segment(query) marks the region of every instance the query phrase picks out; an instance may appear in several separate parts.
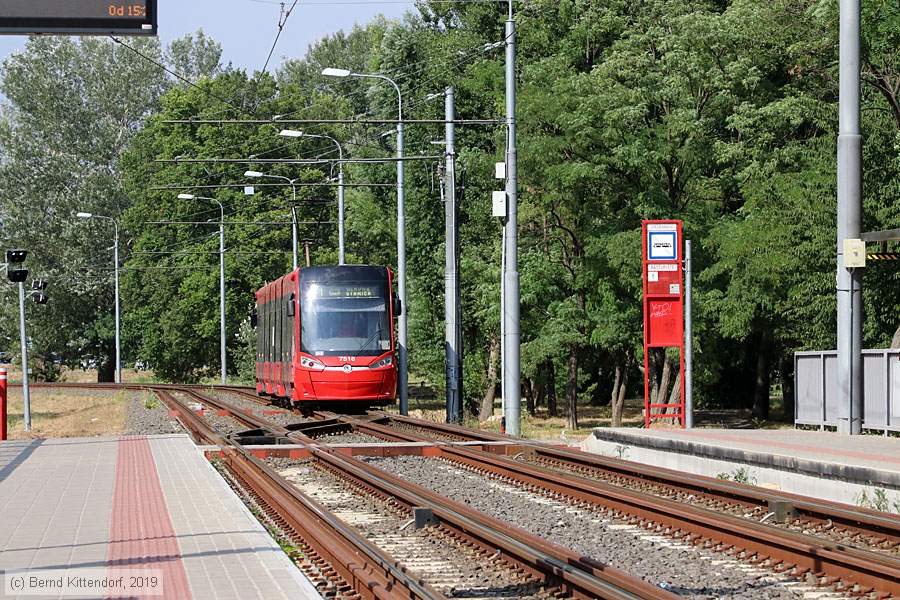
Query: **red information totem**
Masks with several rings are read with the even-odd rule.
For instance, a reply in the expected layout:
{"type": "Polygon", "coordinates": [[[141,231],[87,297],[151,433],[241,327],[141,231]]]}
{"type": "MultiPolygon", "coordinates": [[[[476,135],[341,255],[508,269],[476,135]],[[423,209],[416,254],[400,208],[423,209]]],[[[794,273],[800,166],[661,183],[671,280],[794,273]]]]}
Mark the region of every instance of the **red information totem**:
{"type": "Polygon", "coordinates": [[[677,220],[642,221],[642,236],[643,244],[642,259],[643,287],[645,403],[645,427],[649,427],[653,420],[674,419],[683,427],[685,423],[685,383],[683,375],[680,379],[680,400],[676,403],[669,403],[667,398],[658,398],[656,403],[651,403],[649,383],[650,374],[649,355],[650,348],[663,348],[678,347],[680,351],[681,374],[684,374],[684,324],[683,255],[682,222],[677,220]]]}

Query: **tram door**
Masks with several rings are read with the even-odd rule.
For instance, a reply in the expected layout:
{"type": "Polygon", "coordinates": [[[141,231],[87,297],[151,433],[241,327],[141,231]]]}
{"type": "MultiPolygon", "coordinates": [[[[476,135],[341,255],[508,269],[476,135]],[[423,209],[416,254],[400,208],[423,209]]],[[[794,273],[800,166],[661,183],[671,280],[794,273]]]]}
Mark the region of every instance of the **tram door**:
{"type": "Polygon", "coordinates": [[[282,306],[281,339],[282,382],[286,397],[290,398],[292,391],[292,372],[291,367],[293,348],[293,332],[296,315],[293,290],[294,284],[289,276],[282,278],[281,291],[282,306]]]}

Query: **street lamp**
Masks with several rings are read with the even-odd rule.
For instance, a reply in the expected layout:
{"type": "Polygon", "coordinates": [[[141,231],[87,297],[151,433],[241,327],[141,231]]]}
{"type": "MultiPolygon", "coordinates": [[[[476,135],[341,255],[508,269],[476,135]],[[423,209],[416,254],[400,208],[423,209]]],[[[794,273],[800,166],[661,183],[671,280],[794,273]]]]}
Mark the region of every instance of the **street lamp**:
{"type": "Polygon", "coordinates": [[[87,212],[77,212],[75,217],[83,219],[98,219],[107,220],[113,223],[115,233],[114,246],[114,271],[115,293],[115,383],[122,384],[121,357],[120,314],[119,260],[119,229],[118,220],[112,217],[97,215],[87,212]]]}
{"type": "Polygon", "coordinates": [[[328,135],[320,134],[311,134],[296,130],[284,129],[278,135],[289,138],[298,138],[303,137],[325,139],[332,141],[337,147],[339,152],[338,204],[338,218],[339,256],[338,255],[339,265],[345,265],[345,244],[344,221],[344,181],[343,160],[344,156],[341,144],[334,138],[328,135]]]}
{"type": "Polygon", "coordinates": [[[402,92],[394,80],[384,75],[356,73],[348,70],[328,67],[322,70],[321,75],[340,78],[353,77],[377,79],[390,83],[396,90],[398,97],[397,150],[397,255],[398,295],[401,301],[402,310],[398,320],[398,339],[399,343],[398,362],[398,382],[400,401],[400,413],[404,415],[408,414],[408,360],[407,351],[408,329],[408,307],[406,293],[406,255],[405,232],[404,175],[403,150],[403,125],[402,92]]]}
{"type": "Polygon", "coordinates": [[[291,179],[285,176],[266,174],[258,171],[248,170],[244,173],[244,177],[253,178],[269,178],[282,180],[288,182],[292,189],[293,197],[293,203],[291,204],[292,230],[292,270],[297,270],[298,266],[298,225],[296,213],[296,183],[299,178],[291,179]]]}
{"type": "Polygon", "coordinates": [[[225,273],[224,259],[225,253],[224,220],[224,208],[221,202],[213,198],[198,196],[191,194],[183,193],[178,195],[178,199],[185,200],[204,200],[216,203],[220,209],[219,236],[219,262],[220,280],[219,284],[220,298],[220,353],[221,373],[220,378],[222,386],[227,383],[226,333],[225,273]]]}

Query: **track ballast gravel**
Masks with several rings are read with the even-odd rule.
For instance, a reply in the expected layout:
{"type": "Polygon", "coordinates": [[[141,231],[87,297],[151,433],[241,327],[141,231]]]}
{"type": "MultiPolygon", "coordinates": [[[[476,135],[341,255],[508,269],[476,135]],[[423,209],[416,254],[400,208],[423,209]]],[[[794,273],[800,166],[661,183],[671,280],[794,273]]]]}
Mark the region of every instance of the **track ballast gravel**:
{"type": "Polygon", "coordinates": [[[363,459],[386,471],[558,544],[627,572],[682,596],[698,599],[792,599],[802,597],[802,591],[774,575],[763,574],[760,569],[746,566],[731,558],[650,534],[641,529],[562,502],[548,499],[460,468],[449,461],[410,456],[391,458],[368,457],[363,459]]]}
{"type": "Polygon", "coordinates": [[[316,437],[317,441],[330,445],[337,444],[384,444],[384,440],[367,434],[357,433],[343,433],[339,434],[327,435],[316,437]]]}
{"type": "Polygon", "coordinates": [[[212,393],[223,401],[233,406],[242,410],[250,410],[254,415],[259,416],[283,426],[311,421],[310,419],[293,412],[273,406],[262,404],[240,394],[226,391],[218,390],[212,393]]]}
{"type": "Polygon", "coordinates": [[[409,515],[328,472],[314,468],[311,461],[276,458],[270,458],[265,461],[303,492],[324,506],[333,514],[359,531],[371,542],[385,551],[411,571],[450,598],[491,598],[550,599],[553,594],[541,590],[540,584],[517,574],[512,566],[485,551],[479,552],[452,539],[439,527],[428,527],[417,530],[413,527],[409,515]]]}
{"type": "Polygon", "coordinates": [[[175,433],[183,433],[184,429],[175,417],[170,416],[168,408],[153,394],[149,392],[130,392],[128,395],[126,413],[126,435],[153,435],[175,433]]]}

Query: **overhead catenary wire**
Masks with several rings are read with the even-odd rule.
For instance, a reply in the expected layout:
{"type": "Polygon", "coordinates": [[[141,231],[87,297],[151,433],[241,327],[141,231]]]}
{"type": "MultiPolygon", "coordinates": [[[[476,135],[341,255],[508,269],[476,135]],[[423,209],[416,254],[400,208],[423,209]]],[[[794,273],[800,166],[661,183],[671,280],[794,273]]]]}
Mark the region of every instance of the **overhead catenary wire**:
{"type": "Polygon", "coordinates": [[[202,158],[198,159],[192,158],[154,159],[153,163],[186,164],[250,164],[254,163],[263,164],[297,164],[301,165],[314,164],[337,164],[342,163],[346,164],[363,163],[389,163],[401,161],[437,160],[444,158],[439,155],[417,155],[413,156],[393,157],[361,158],[329,159],[254,159],[202,158]]]}
{"type": "Polygon", "coordinates": [[[280,2],[281,10],[279,17],[276,35],[265,62],[261,71],[265,72],[267,68],[285,26],[293,11],[297,5],[299,0],[294,0],[290,8],[285,10],[285,2],[280,2]]]}
{"type": "Polygon", "coordinates": [[[149,62],[155,65],[167,73],[183,83],[198,90],[206,95],[219,101],[242,114],[246,114],[246,111],[227,100],[204,88],[151,57],[132,46],[126,43],[116,36],[109,36],[113,41],[134,53],[149,62]]]}
{"type": "MultiPolygon", "coordinates": [[[[168,221],[143,221],[142,224],[155,225],[208,225],[219,226],[220,222],[216,220],[208,221],[183,221],[172,220],[168,221]]],[[[292,225],[293,221],[224,221],[224,226],[237,226],[235,225],[250,226],[283,225],[292,225]]],[[[333,224],[337,221],[297,221],[298,225],[333,224]]]]}

